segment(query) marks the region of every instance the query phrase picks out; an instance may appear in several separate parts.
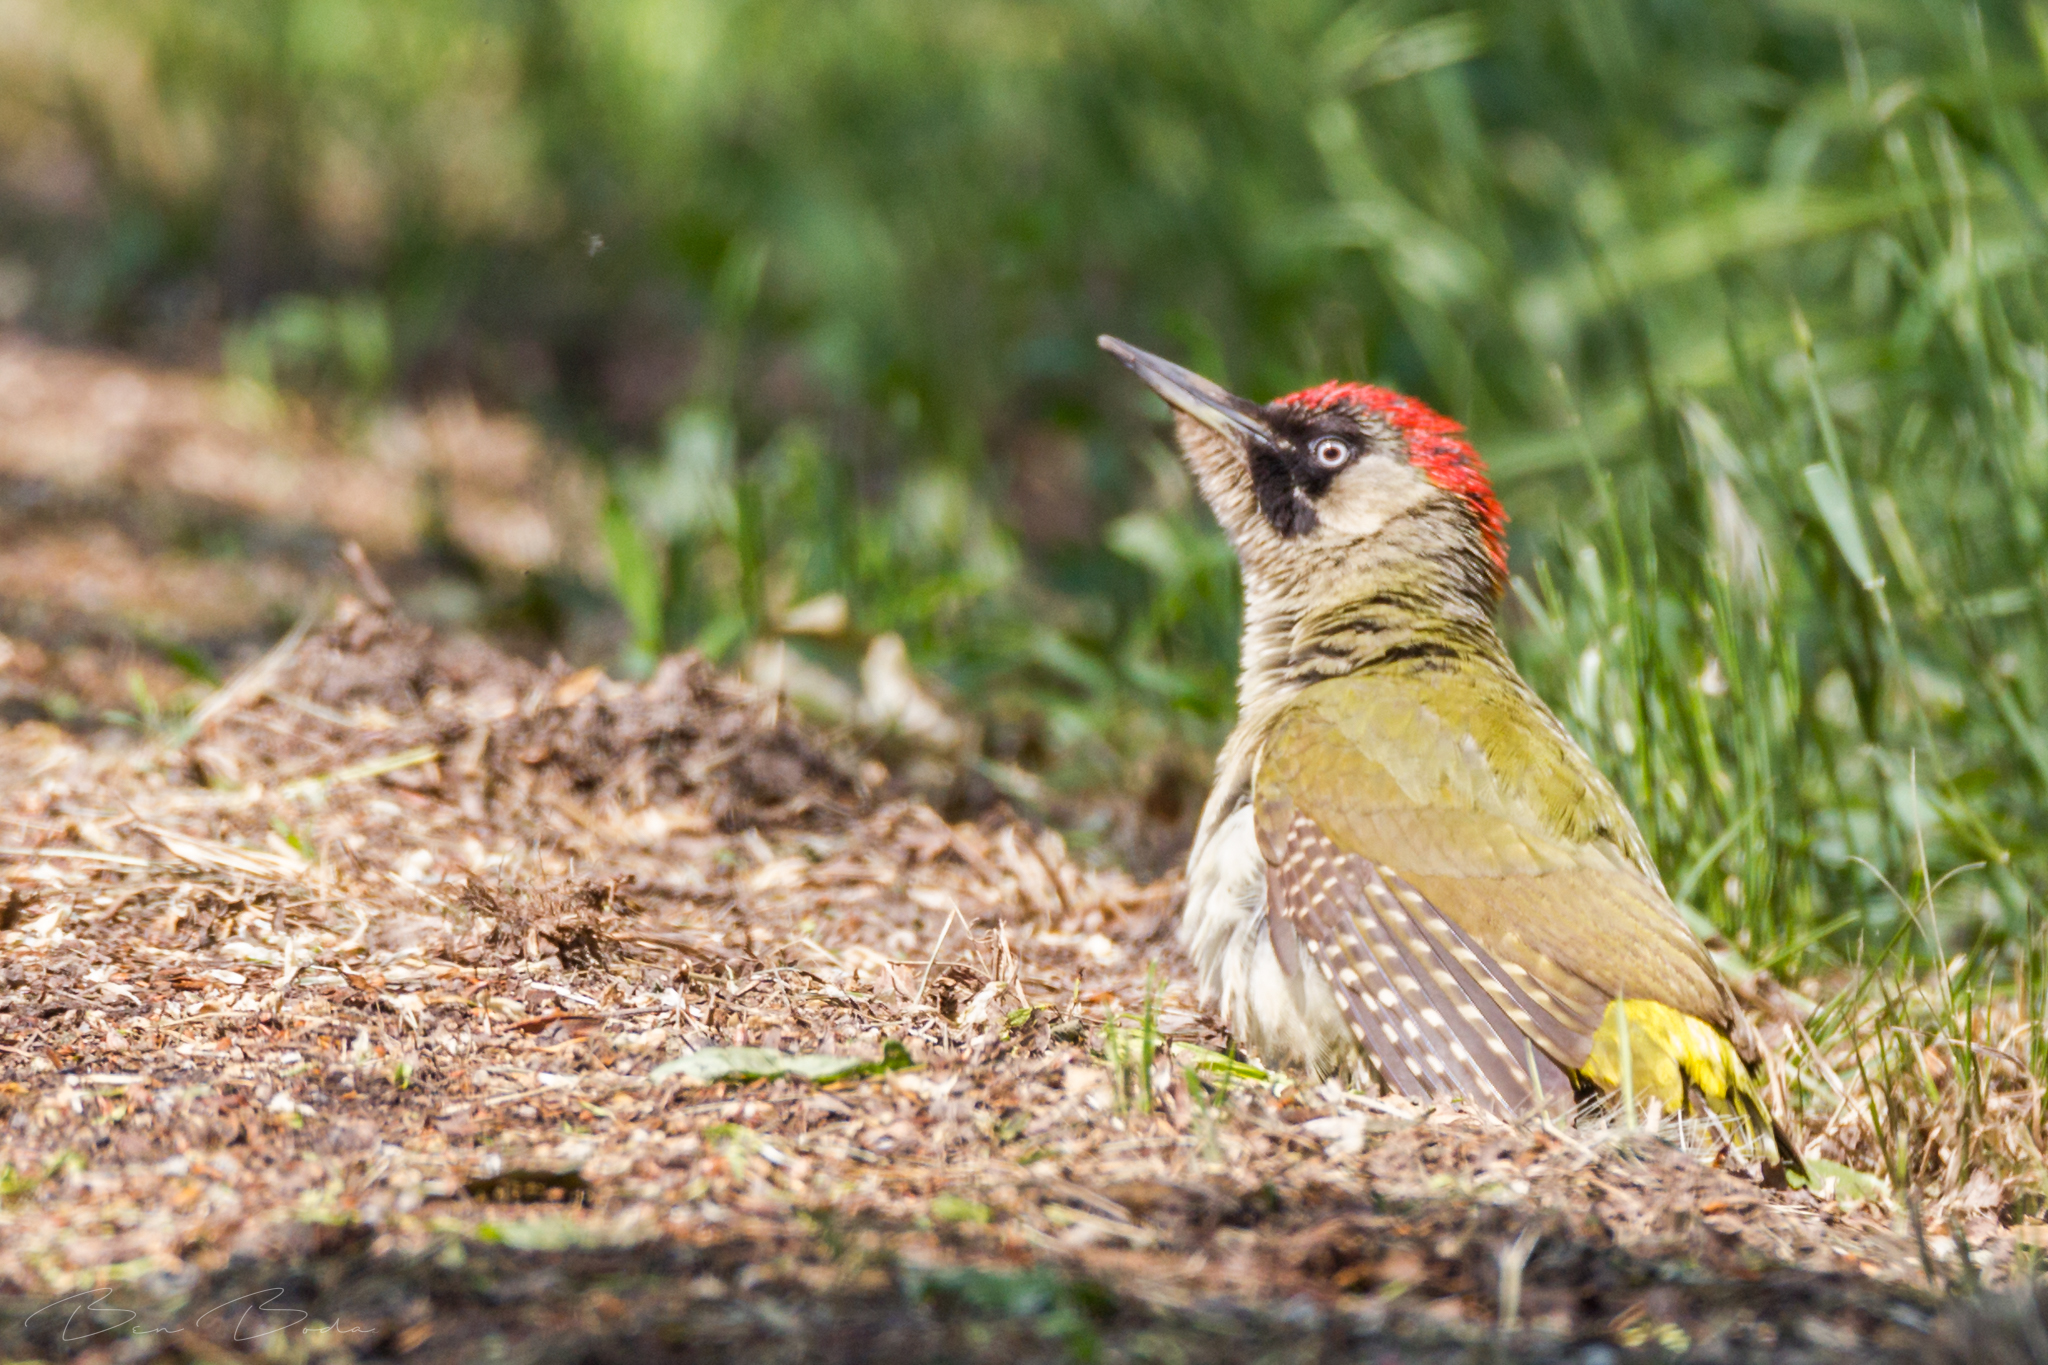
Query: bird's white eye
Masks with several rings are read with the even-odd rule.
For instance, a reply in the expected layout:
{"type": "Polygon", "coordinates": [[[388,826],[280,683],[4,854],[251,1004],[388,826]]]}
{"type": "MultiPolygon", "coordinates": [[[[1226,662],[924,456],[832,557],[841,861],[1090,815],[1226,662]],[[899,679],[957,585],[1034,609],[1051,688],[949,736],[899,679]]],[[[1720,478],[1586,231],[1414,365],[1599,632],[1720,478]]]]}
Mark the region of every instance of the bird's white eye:
{"type": "Polygon", "coordinates": [[[1327,470],[1341,469],[1352,457],[1353,451],[1349,443],[1335,437],[1325,437],[1316,441],[1311,448],[1311,456],[1319,466],[1327,470]]]}

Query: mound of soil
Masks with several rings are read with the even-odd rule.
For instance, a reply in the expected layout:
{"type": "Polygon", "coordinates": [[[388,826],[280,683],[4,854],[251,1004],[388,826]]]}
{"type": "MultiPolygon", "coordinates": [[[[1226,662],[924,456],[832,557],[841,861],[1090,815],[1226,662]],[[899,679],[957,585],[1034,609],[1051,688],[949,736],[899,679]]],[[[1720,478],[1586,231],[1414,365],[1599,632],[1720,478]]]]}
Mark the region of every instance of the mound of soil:
{"type": "MultiPolygon", "coordinates": [[[[640,687],[614,682],[597,669],[544,671],[469,637],[454,639],[348,599],[329,626],[258,671],[264,702],[296,709],[288,729],[263,726],[261,709],[241,717],[230,740],[195,747],[196,762],[272,784],[423,747],[435,752],[404,785],[483,810],[507,798],[516,809],[574,801],[610,823],[650,810],[688,807],[723,830],[841,827],[868,804],[868,792],[851,760],[806,733],[787,710],[689,656],[671,657],[640,687]]],[[[224,707],[204,716],[210,733],[224,707]]]]}

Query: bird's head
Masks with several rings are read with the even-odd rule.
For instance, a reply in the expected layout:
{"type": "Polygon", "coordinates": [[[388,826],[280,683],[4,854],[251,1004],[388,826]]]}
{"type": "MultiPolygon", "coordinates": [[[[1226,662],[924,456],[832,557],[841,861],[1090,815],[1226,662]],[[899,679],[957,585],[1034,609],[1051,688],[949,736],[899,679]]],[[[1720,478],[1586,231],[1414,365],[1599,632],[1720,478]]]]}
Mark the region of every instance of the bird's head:
{"type": "Polygon", "coordinates": [[[1261,405],[1242,398],[1184,368],[1105,335],[1099,345],[1126,364],[1174,409],[1178,439],[1205,498],[1236,546],[1249,587],[1289,591],[1345,571],[1362,557],[1418,557],[1441,563],[1463,593],[1492,602],[1506,581],[1505,515],[1491,488],[1482,463],[1456,423],[1419,402],[1372,385],[1333,381],[1261,405]]]}

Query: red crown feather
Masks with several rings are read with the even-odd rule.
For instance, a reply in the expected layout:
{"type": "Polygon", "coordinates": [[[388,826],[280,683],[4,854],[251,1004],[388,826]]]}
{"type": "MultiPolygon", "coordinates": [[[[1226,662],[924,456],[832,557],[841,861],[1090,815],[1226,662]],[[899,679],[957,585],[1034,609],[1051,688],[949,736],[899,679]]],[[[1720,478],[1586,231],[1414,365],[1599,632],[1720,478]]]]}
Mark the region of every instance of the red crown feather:
{"type": "Polygon", "coordinates": [[[1347,406],[1386,417],[1407,438],[1410,463],[1435,486],[1463,497],[1478,523],[1488,554],[1504,577],[1507,570],[1505,527],[1508,519],[1487,478],[1484,462],[1463,435],[1463,426],[1414,399],[1376,386],[1344,381],[1332,381],[1277,399],[1276,403],[1314,412],[1347,406]]]}

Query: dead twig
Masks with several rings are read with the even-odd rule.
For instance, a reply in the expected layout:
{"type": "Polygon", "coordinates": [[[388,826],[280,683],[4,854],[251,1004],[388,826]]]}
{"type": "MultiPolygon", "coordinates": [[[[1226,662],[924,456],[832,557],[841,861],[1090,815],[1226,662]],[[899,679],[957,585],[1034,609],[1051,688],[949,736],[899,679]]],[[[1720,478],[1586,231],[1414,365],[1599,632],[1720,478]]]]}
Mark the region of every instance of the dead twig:
{"type": "Polygon", "coordinates": [[[349,539],[341,547],[340,556],[356,583],[358,590],[368,604],[381,613],[390,614],[397,610],[396,601],[373,567],[359,543],[349,539]]]}
{"type": "Polygon", "coordinates": [[[205,734],[214,723],[259,699],[280,674],[324,612],[324,606],[306,609],[285,636],[259,659],[205,699],[192,713],[187,722],[187,731],[194,736],[205,734]]]}

